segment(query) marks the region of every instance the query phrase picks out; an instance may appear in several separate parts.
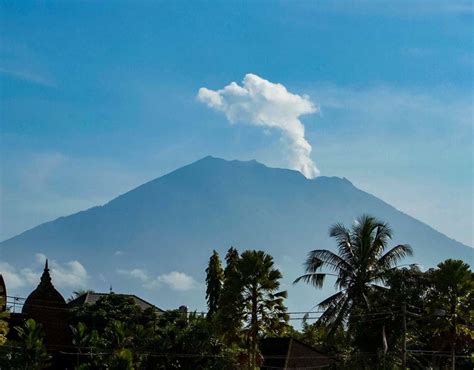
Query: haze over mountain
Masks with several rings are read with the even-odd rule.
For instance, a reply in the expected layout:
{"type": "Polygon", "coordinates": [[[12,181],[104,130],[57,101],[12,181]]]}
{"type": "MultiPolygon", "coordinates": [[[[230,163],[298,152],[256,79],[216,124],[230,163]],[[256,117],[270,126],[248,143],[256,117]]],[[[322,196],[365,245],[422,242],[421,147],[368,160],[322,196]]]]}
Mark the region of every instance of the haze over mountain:
{"type": "Polygon", "coordinates": [[[394,231],[394,243],[410,243],[416,255],[404,263],[417,262],[425,268],[434,266],[445,258],[459,258],[472,263],[473,249],[452,239],[356,187],[348,179],[322,176],[312,180],[293,170],[269,168],[255,161],[228,161],[211,157],[207,157],[136,188],[103,205],[40,225],[0,244],[1,261],[20,269],[26,267],[39,252],[56,261],[79,261],[88,271],[87,287],[105,291],[111,283],[116,291],[137,293],[165,308],[176,307],[182,303],[204,309],[204,272],[209,256],[214,248],[223,256],[231,244],[241,251],[248,249],[262,249],[273,255],[284,276],[285,288],[289,290],[289,309],[308,310],[326,294],[304,286],[291,287],[291,283],[302,271],[302,264],[308,251],[317,248],[334,248],[335,244],[328,236],[328,227],[336,222],[351,224],[356,217],[364,213],[370,214],[390,223],[394,231]]]}

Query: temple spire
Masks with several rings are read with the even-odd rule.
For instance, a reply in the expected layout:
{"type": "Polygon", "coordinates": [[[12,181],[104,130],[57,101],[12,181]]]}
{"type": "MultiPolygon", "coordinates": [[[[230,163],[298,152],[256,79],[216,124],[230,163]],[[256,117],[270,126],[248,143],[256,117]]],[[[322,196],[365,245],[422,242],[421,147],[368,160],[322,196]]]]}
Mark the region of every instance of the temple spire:
{"type": "Polygon", "coordinates": [[[40,285],[49,284],[47,285],[52,285],[51,281],[51,277],[49,272],[48,259],[46,259],[45,265],[43,273],[41,277],[40,285]]]}

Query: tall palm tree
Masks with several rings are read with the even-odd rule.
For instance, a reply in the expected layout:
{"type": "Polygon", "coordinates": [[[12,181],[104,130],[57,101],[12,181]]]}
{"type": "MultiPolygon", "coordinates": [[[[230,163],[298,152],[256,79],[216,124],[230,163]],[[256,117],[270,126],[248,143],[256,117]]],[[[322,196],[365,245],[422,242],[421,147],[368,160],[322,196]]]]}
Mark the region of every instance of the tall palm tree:
{"type": "Polygon", "coordinates": [[[319,288],[323,286],[327,275],[333,275],[337,277],[335,286],[338,292],[319,303],[318,307],[325,311],[319,319],[319,323],[331,326],[333,330],[348,321],[352,322],[356,311],[370,308],[370,294],[378,289],[382,289],[389,272],[397,267],[397,263],[403,258],[412,255],[412,248],[405,244],[393,247],[387,251],[387,245],[392,236],[392,232],[388,224],[368,215],[363,215],[357,219],[350,229],[339,222],[330,228],[330,236],[336,240],[338,248],[337,253],[324,249],[319,249],[309,252],[305,265],[305,274],[296,279],[294,283],[302,281],[319,288]]]}
{"type": "Polygon", "coordinates": [[[430,277],[433,285],[428,294],[428,306],[433,315],[433,319],[428,324],[435,336],[439,345],[450,348],[451,352],[451,367],[455,370],[456,348],[463,349],[469,348],[473,344],[472,329],[472,313],[474,309],[474,275],[469,265],[461,260],[448,259],[438,264],[437,269],[432,269],[428,271],[430,277]]]}
{"type": "Polygon", "coordinates": [[[257,366],[257,350],[259,337],[263,334],[276,335],[280,334],[286,329],[287,325],[288,317],[284,300],[287,296],[287,291],[279,291],[282,275],[280,271],[274,267],[273,257],[262,251],[248,250],[242,254],[237,266],[237,270],[239,274],[241,295],[242,309],[241,315],[245,324],[244,330],[250,345],[249,357],[252,369],[257,366]]]}

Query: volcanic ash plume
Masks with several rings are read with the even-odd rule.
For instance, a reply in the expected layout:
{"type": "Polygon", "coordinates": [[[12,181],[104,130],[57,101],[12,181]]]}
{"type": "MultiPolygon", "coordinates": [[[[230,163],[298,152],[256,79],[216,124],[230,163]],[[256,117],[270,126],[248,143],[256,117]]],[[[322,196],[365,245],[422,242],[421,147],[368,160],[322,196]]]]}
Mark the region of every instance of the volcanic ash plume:
{"type": "Polygon", "coordinates": [[[283,85],[273,83],[253,74],[246,74],[241,87],[235,81],[219,90],[211,90],[204,87],[200,88],[198,94],[198,99],[215,110],[224,112],[227,118],[232,124],[239,122],[261,127],[266,130],[275,129],[281,132],[282,140],[287,147],[289,154],[289,163],[291,167],[300,171],[308,178],[314,178],[320,173],[310,156],[312,148],[305,138],[305,127],[299,119],[301,115],[317,112],[318,108],[312,103],[308,96],[302,96],[290,93],[283,85]]]}

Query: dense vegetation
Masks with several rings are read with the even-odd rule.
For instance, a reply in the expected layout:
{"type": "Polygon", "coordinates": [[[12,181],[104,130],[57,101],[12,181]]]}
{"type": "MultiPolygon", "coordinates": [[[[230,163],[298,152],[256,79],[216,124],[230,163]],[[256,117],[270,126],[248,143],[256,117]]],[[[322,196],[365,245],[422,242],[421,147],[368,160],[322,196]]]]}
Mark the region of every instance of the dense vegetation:
{"type": "MultiPolygon", "coordinates": [[[[263,337],[292,336],[335,359],[334,369],[401,369],[448,368],[471,369],[473,364],[471,354],[474,343],[473,317],[474,307],[473,299],[474,283],[473,274],[468,264],[459,260],[447,260],[424,272],[416,265],[397,265],[413,252],[409,245],[389,246],[392,232],[387,224],[368,216],[362,216],[350,229],[338,223],[329,230],[336,242],[337,252],[323,249],[310,251],[305,263],[306,272],[294,282],[306,282],[319,289],[325,284],[328,276],[334,276],[337,292],[320,303],[318,309],[311,316],[318,315],[318,319],[312,322],[307,318],[293,327],[288,324],[292,313],[287,311],[285,304],[287,292],[280,289],[281,272],[275,267],[273,257],[262,251],[251,250],[240,253],[232,247],[227,251],[223,264],[217,251],[212,252],[206,271],[208,313],[190,312],[183,310],[161,312],[151,309],[141,310],[131,298],[113,293],[102,297],[96,304],[76,307],[71,313],[72,346],[63,352],[71,357],[77,369],[256,369],[263,363],[258,344],[263,337]]],[[[42,369],[50,363],[51,357],[44,345],[41,325],[29,319],[22,327],[16,328],[17,340],[3,341],[8,329],[0,317],[1,368],[42,369]]]]}

